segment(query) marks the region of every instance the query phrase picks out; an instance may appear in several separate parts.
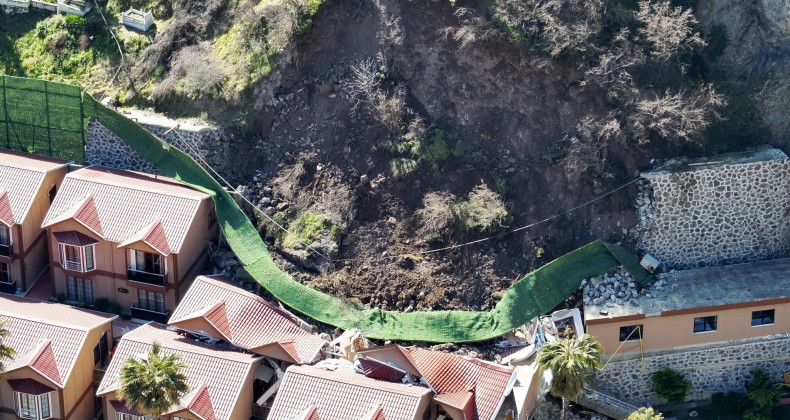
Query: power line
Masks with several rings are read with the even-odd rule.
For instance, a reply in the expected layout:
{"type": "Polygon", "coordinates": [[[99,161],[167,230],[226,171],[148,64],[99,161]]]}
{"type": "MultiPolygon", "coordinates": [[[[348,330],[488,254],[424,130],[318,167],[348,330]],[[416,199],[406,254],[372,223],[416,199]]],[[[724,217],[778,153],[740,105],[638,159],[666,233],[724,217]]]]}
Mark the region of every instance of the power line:
{"type": "MultiPolygon", "coordinates": [[[[572,208],[527,225],[518,227],[501,234],[462,243],[436,249],[416,252],[419,255],[427,255],[460,248],[484,242],[527,229],[547,222],[570,213],[608,196],[638,181],[640,177],[636,177],[628,182],[588,201],[578,205],[572,208]]],[[[235,190],[230,183],[226,180],[202,158],[198,152],[193,148],[177,130],[172,129],[200,161],[231,189],[235,190]]],[[[289,230],[264,213],[260,208],[245,197],[239,194],[242,199],[262,214],[279,228],[288,234],[289,230]]],[[[332,263],[348,261],[355,261],[358,259],[343,259],[333,260],[324,255],[300,240],[300,243],[305,246],[310,250],[332,263]]],[[[395,255],[366,259],[366,261],[379,261],[402,257],[407,254],[400,254],[395,255]]]]}
{"type": "Polygon", "coordinates": [[[112,29],[108,23],[98,4],[96,0],[93,0],[97,10],[102,18],[117,46],[121,59],[118,68],[111,79],[109,84],[112,84],[115,79],[120,71],[122,67],[124,60],[124,56],[119,42],[112,29]]]}

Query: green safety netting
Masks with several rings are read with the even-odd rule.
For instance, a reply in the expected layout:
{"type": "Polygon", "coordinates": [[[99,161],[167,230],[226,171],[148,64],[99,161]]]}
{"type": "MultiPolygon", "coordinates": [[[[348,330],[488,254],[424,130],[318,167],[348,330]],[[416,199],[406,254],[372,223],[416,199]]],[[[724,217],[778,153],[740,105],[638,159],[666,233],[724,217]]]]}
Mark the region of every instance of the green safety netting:
{"type": "Polygon", "coordinates": [[[432,342],[469,342],[486,340],[500,336],[549,311],[579,287],[582,279],[597,276],[620,265],[626,266],[639,283],[647,282],[648,273],[641,268],[636,257],[620,247],[596,241],[575,250],[549,263],[521,279],[504,292],[503,297],[491,311],[441,311],[405,313],[364,308],[346,300],[319,292],[297,282],[277,267],[253,224],[219,183],[187,154],[163,142],[133,121],[99,103],[88,94],[83,94],[82,106],[85,118],[95,118],[144,158],[165,174],[180,180],[210,194],[214,200],[221,229],[228,243],[248,273],[281,302],[292,309],[315,320],[344,329],[359,328],[367,337],[383,339],[432,342]]]}

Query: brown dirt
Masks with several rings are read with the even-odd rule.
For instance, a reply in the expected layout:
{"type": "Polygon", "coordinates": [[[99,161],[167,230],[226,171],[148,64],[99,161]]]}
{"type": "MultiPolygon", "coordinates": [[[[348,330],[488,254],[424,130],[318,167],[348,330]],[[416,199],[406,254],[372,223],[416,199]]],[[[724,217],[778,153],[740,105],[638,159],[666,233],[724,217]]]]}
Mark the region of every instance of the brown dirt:
{"type": "MultiPolygon", "coordinates": [[[[647,165],[644,157],[615,156],[616,177],[607,183],[569,179],[560,167],[545,158],[549,146],[574,126],[580,116],[592,110],[603,110],[600,94],[580,90],[574,70],[546,63],[524,48],[499,39],[458,51],[458,46],[442,39],[437,29],[458,23],[448,3],[381,0],[389,14],[400,17],[405,40],[394,48],[395,77],[408,88],[408,104],[433,126],[457,133],[467,146],[464,158],[451,158],[434,166],[424,163],[412,174],[400,180],[390,178],[389,161],[394,155],[377,145],[386,133],[369,117],[350,114],[352,104],[341,87],[354,63],[374,56],[380,47],[377,35],[382,25],[378,8],[364,0],[329,1],[320,11],[312,27],[299,39],[294,52],[267,82],[256,88],[257,106],[249,126],[235,133],[218,153],[225,158],[224,172],[238,183],[249,186],[255,199],[277,174],[309,153],[314,164],[322,164],[340,182],[357,191],[357,218],[348,226],[340,250],[340,261],[324,276],[303,270],[281,258],[281,266],[300,280],[321,290],[358,300],[363,304],[401,310],[458,309],[491,309],[499,292],[531,270],[572,249],[598,238],[614,242],[623,239],[622,228],[634,226],[633,200],[636,190],[628,188],[575,212],[539,226],[468,247],[424,256],[424,260],[403,257],[432,249],[416,231],[415,213],[425,192],[447,191],[462,197],[482,181],[492,188],[504,184],[504,196],[515,226],[529,224],[586,201],[633,176],[635,169],[647,165]],[[374,188],[359,184],[363,174],[370,180],[383,180],[374,188]]],[[[454,233],[444,241],[446,246],[477,239],[482,235],[454,233]]]]}

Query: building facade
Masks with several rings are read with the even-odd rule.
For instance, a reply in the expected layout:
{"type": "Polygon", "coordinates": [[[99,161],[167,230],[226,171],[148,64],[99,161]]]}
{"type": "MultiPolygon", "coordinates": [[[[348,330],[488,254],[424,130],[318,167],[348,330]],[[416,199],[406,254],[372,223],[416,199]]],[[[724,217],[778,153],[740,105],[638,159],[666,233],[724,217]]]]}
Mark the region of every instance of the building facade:
{"type": "Polygon", "coordinates": [[[0,149],[0,292],[7,293],[26,292],[48,267],[47,240],[45,231],[41,228],[41,224],[68,170],[69,162],[59,159],[0,149]]]}
{"type": "Polygon", "coordinates": [[[178,302],[207,261],[207,245],[216,231],[216,220],[211,199],[207,194],[192,189],[177,180],[165,177],[98,167],[88,167],[68,174],[43,223],[48,233],[54,292],[68,301],[89,304],[101,297],[115,301],[134,318],[165,323],[178,302]]]}
{"type": "Polygon", "coordinates": [[[0,318],[7,323],[5,327],[10,333],[3,343],[16,351],[14,359],[5,362],[6,370],[0,380],[0,414],[1,418],[82,420],[95,418],[101,408],[94,397],[96,389],[93,380],[94,369],[103,365],[107,360],[112,343],[111,321],[116,317],[61,304],[44,302],[8,295],[0,295],[0,318]]]}

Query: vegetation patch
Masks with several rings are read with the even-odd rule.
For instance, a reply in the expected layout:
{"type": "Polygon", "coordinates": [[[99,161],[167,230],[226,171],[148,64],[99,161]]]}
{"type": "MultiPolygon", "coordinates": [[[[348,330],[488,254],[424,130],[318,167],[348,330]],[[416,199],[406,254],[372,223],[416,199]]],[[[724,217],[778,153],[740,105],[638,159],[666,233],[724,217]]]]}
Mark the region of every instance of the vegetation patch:
{"type": "Polygon", "coordinates": [[[283,248],[293,248],[297,249],[312,245],[313,243],[321,241],[324,237],[328,237],[334,241],[339,240],[340,234],[340,230],[327,216],[308,212],[304,212],[296,219],[292,223],[283,238],[282,243],[283,248]]]}

